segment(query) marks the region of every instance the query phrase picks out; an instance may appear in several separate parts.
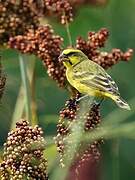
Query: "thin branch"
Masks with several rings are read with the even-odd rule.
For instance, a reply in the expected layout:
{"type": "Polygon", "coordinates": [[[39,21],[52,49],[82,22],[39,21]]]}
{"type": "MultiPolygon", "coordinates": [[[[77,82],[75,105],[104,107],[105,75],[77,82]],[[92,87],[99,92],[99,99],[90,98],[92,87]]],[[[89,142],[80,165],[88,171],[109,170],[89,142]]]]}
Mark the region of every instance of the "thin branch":
{"type": "MultiPolygon", "coordinates": [[[[16,102],[12,118],[11,125],[10,130],[11,128],[11,130],[15,128],[16,123],[20,118],[21,120],[24,111],[25,103],[25,95],[23,83],[22,83],[20,87],[20,88],[16,102]]],[[[28,76],[30,84],[32,83],[34,74],[35,66],[35,58],[32,58],[30,63],[30,67],[27,67],[28,76]]],[[[32,124],[33,126],[36,122],[34,121],[33,123],[33,117],[32,118],[32,124]]],[[[33,115],[33,111],[32,110],[32,115],[33,115]]]]}
{"type": "Polygon", "coordinates": [[[69,44],[72,48],[72,41],[71,34],[69,28],[69,24],[66,19],[66,25],[65,25],[68,39],[69,40],[69,44]]]}
{"type": "Polygon", "coordinates": [[[36,59],[35,56],[32,60],[31,58],[29,62],[31,62],[27,65],[29,65],[27,69],[28,69],[28,76],[30,84],[31,94],[31,105],[32,117],[31,122],[33,126],[38,124],[37,109],[37,107],[35,95],[35,84],[36,80],[35,71],[36,59]]]}
{"type": "Polygon", "coordinates": [[[27,66],[25,61],[24,56],[23,57],[20,53],[19,57],[20,67],[22,80],[24,88],[25,94],[25,113],[27,120],[31,121],[31,115],[32,117],[31,108],[31,102],[30,87],[29,82],[27,74],[27,66]]]}
{"type": "Polygon", "coordinates": [[[12,117],[10,130],[14,129],[16,125],[16,123],[22,116],[24,109],[25,104],[25,100],[24,95],[25,97],[23,85],[21,84],[20,88],[16,102],[14,110],[12,117]]]}

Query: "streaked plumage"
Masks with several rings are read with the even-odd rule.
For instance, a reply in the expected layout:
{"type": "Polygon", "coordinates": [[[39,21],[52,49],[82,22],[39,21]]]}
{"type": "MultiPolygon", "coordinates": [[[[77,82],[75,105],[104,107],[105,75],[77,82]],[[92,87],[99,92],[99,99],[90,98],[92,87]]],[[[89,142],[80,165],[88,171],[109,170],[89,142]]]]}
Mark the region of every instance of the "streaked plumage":
{"type": "Polygon", "coordinates": [[[67,79],[72,86],[76,88],[79,92],[83,94],[87,94],[91,96],[105,97],[109,97],[114,100],[119,107],[127,109],[130,109],[129,105],[120,97],[120,94],[118,88],[116,84],[112,79],[106,72],[103,68],[94,62],[88,59],[88,58],[82,51],[74,49],[67,49],[63,51],[60,57],[60,58],[63,62],[67,70],[66,71],[66,75],[67,79]]]}

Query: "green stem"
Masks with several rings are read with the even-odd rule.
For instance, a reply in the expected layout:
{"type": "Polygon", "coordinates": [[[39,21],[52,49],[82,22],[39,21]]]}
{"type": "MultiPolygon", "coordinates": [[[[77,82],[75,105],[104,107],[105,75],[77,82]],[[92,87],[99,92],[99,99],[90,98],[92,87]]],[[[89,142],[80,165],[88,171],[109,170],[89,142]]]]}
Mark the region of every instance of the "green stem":
{"type": "Polygon", "coordinates": [[[69,29],[69,25],[67,21],[66,22],[66,29],[69,42],[69,44],[72,48],[72,43],[71,34],[69,29]]]}
{"type": "Polygon", "coordinates": [[[28,77],[30,77],[32,73],[32,77],[31,81],[29,78],[30,83],[31,95],[31,107],[32,117],[31,122],[33,126],[38,124],[37,109],[37,107],[35,95],[35,84],[36,80],[35,71],[36,59],[34,58],[30,60],[30,63],[28,69],[28,77]]]}
{"type": "MultiPolygon", "coordinates": [[[[11,128],[11,130],[15,128],[16,124],[17,121],[21,118],[22,118],[25,105],[25,92],[23,84],[23,82],[20,87],[20,88],[16,102],[12,118],[11,125],[10,130],[11,128]]],[[[34,74],[35,68],[35,63],[36,59],[34,58],[32,58],[27,65],[27,68],[28,76],[30,84],[32,84],[34,74]]],[[[34,121],[32,117],[31,121],[33,126],[34,125],[37,124],[37,120],[36,122],[34,118],[34,121]]],[[[34,117],[36,116],[34,112],[34,117]]],[[[33,115],[33,110],[32,113],[33,115]]]]}
{"type": "Polygon", "coordinates": [[[16,102],[12,118],[11,125],[10,130],[11,128],[11,130],[15,128],[16,124],[16,123],[22,116],[24,108],[25,101],[24,100],[24,89],[22,83],[20,87],[20,88],[16,102]]]}
{"type": "Polygon", "coordinates": [[[24,88],[25,94],[25,113],[27,120],[31,121],[31,102],[30,87],[29,82],[27,74],[27,66],[25,61],[24,56],[23,57],[20,53],[19,57],[20,67],[22,80],[24,88]]]}

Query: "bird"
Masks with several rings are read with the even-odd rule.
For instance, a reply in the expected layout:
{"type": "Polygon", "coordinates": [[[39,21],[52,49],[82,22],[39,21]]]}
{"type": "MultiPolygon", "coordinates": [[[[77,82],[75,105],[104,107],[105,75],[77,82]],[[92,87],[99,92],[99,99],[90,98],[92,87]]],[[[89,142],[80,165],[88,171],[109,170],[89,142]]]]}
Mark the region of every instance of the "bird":
{"type": "Polygon", "coordinates": [[[66,77],[69,83],[82,94],[84,94],[84,96],[90,96],[99,97],[103,99],[107,98],[111,98],[119,107],[125,109],[130,110],[130,106],[128,104],[121,96],[118,87],[114,81],[108,73],[99,65],[93,61],[88,58],[81,50],[73,48],[68,48],[63,50],[59,57],[59,61],[63,62],[63,63],[66,68],[66,77]]]}

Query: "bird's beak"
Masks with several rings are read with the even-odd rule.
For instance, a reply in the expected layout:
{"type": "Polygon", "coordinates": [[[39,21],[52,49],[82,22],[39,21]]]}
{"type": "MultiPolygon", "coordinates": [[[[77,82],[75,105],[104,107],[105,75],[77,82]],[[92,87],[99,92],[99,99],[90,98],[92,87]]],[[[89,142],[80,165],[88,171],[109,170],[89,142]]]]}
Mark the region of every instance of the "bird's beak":
{"type": "Polygon", "coordinates": [[[68,56],[64,54],[61,54],[58,58],[59,62],[63,62],[68,61],[68,56]]]}

